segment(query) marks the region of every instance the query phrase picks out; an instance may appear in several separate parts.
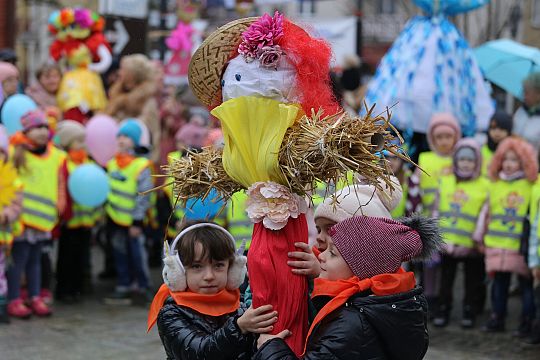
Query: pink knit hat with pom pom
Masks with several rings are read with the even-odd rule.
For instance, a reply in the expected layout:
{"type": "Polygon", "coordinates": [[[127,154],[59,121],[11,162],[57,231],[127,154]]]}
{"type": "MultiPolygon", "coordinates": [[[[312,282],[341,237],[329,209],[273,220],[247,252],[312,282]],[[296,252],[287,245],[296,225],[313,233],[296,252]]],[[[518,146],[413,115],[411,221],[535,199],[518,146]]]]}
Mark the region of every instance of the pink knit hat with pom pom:
{"type": "Polygon", "coordinates": [[[376,275],[388,273],[395,273],[400,267],[402,262],[414,259],[429,259],[432,253],[440,249],[442,242],[440,231],[436,220],[418,214],[395,221],[391,219],[366,216],[356,216],[338,223],[330,228],[329,233],[335,246],[355,276],[361,279],[370,278],[376,275]]]}

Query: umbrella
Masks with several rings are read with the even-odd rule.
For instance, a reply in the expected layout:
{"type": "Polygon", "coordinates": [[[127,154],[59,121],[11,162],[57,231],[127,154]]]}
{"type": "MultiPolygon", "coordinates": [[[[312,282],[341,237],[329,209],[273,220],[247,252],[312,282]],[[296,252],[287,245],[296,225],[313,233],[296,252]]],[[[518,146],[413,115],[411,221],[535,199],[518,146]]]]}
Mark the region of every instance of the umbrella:
{"type": "Polygon", "coordinates": [[[487,79],[516,97],[522,100],[522,82],[531,73],[540,71],[540,50],[536,48],[523,45],[512,40],[506,39],[501,39],[488,42],[478,47],[474,50],[475,56],[479,65],[487,79]]]}

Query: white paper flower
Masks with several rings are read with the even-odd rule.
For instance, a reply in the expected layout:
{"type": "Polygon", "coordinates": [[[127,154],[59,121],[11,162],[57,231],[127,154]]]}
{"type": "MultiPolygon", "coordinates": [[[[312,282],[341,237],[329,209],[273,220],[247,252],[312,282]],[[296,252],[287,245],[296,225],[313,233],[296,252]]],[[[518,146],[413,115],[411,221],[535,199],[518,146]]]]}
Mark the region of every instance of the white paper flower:
{"type": "Polygon", "coordinates": [[[263,226],[268,229],[275,230],[279,230],[285,227],[290,217],[296,218],[302,213],[306,213],[307,209],[307,205],[304,199],[293,193],[285,186],[270,181],[268,182],[257,182],[250,187],[247,192],[248,196],[246,212],[251,221],[255,223],[263,222],[263,226]]]}

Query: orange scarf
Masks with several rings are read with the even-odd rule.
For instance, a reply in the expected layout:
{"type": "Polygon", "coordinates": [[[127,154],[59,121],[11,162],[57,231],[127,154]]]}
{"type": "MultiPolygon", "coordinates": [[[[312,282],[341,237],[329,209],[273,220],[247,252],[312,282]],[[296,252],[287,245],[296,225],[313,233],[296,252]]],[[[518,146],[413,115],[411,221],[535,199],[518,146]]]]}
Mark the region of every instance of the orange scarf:
{"type": "Polygon", "coordinates": [[[205,315],[216,316],[221,316],[236,311],[240,306],[240,293],[239,289],[231,290],[224,289],[218,293],[209,295],[196,293],[190,291],[176,292],[171,291],[164,283],[158,291],[155,296],[150,307],[147,325],[147,331],[148,333],[156,322],[159,312],[167,298],[170,296],[174,299],[177,305],[185,306],[205,315]]]}
{"type": "Polygon", "coordinates": [[[26,147],[31,148],[35,147],[35,143],[30,139],[23,133],[23,132],[19,131],[15,133],[10,137],[10,144],[14,146],[23,145],[28,146],[26,147]]]}
{"type": "Polygon", "coordinates": [[[316,325],[318,324],[329,314],[346,303],[349,298],[355,294],[370,289],[375,295],[380,296],[390,295],[404,292],[412,290],[415,286],[415,278],[413,272],[405,272],[401,267],[396,273],[390,274],[382,274],[374,276],[370,278],[360,280],[358,277],[354,276],[348,279],[334,281],[318,278],[314,280],[314,290],[312,294],[312,298],[319,296],[330,296],[332,298],[317,314],[309,330],[307,335],[303,353],[305,353],[308,339],[316,325]]]}
{"type": "Polygon", "coordinates": [[[117,153],[115,157],[116,160],[118,165],[121,169],[126,167],[136,158],[134,155],[123,153],[117,153]]]}
{"type": "Polygon", "coordinates": [[[78,165],[85,163],[88,159],[88,156],[86,150],[82,149],[78,149],[80,150],[69,150],[68,153],[70,160],[74,163],[78,165]]]}

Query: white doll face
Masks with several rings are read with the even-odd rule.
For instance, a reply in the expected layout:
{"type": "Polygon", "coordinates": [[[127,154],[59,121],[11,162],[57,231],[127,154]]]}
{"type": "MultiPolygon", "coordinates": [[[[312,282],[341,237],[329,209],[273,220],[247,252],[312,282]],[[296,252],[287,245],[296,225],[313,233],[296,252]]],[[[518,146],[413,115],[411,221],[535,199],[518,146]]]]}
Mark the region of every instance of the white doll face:
{"type": "Polygon", "coordinates": [[[261,67],[258,58],[248,64],[241,54],[230,61],[224,73],[221,81],[223,102],[235,98],[243,96],[251,96],[269,98],[281,102],[288,103],[297,102],[297,97],[293,90],[296,76],[295,69],[286,58],[286,56],[282,56],[277,70],[265,68],[261,67]]]}

